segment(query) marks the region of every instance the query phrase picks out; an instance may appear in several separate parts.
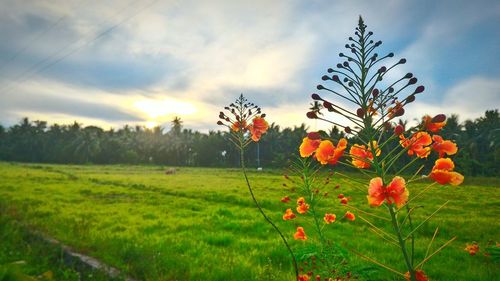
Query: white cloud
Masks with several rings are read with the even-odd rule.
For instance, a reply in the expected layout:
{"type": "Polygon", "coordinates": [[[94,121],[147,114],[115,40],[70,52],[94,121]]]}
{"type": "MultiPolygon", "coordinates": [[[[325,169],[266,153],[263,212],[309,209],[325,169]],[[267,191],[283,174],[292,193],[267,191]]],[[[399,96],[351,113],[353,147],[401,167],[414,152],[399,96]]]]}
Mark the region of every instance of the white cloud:
{"type": "Polygon", "coordinates": [[[486,110],[498,109],[500,106],[500,77],[496,78],[472,77],[454,86],[444,93],[442,101],[431,103],[427,102],[417,101],[407,107],[405,118],[411,120],[415,118],[420,118],[426,114],[433,116],[442,113],[449,115],[454,114],[458,114],[461,120],[474,119],[484,114],[486,110]]]}

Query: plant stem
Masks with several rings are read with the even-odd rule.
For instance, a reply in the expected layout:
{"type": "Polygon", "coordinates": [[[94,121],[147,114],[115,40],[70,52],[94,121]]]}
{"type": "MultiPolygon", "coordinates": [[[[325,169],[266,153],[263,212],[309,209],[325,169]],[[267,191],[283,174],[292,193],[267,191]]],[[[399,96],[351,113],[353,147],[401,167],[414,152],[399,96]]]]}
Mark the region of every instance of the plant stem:
{"type": "Polygon", "coordinates": [[[252,189],[246,172],[246,168],[244,162],[244,151],[242,147],[240,150],[240,158],[241,166],[246,182],[248,189],[255,204],[258,209],[264,218],[275,230],[280,236],[282,240],[290,254],[292,258],[295,273],[296,279],[297,280],[299,280],[299,276],[298,265],[296,259],[292,250],[286,239],[282,233],[279,229],[268,216],[267,216],[258,202],[254,194],[252,189]]]}
{"type": "Polygon", "coordinates": [[[396,232],[399,244],[409,272],[411,281],[417,281],[416,277],[416,273],[415,270],[414,270],[406,249],[406,245],[401,233],[396,216],[396,214],[394,211],[392,204],[387,206],[388,207],[391,217],[394,230],[396,232]]]}

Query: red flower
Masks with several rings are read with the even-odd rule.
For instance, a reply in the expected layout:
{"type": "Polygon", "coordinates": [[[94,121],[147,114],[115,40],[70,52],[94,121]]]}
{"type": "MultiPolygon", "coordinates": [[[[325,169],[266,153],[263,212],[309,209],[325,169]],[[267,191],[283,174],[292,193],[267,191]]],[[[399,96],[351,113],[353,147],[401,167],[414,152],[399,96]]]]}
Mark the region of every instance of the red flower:
{"type": "Polygon", "coordinates": [[[479,251],[479,245],[475,242],[472,243],[474,244],[468,244],[467,242],[466,248],[464,250],[469,252],[470,255],[473,256],[479,251]]]}
{"type": "MultiPolygon", "coordinates": [[[[417,281],[427,281],[429,280],[427,276],[425,275],[424,271],[420,270],[416,270],[416,277],[417,281]]],[[[405,279],[408,281],[411,281],[411,277],[409,272],[408,271],[405,275],[405,279]]]]}
{"type": "Polygon", "coordinates": [[[355,219],[355,215],[352,213],[348,211],[347,211],[345,215],[344,216],[345,218],[351,221],[354,221],[355,219]]]}
{"type": "Polygon", "coordinates": [[[310,205],[305,203],[300,205],[297,208],[297,212],[301,214],[305,214],[308,210],[310,206],[308,206],[310,205]]]}
{"type": "Polygon", "coordinates": [[[331,141],[327,140],[322,140],[317,150],[315,155],[317,160],[323,165],[328,164],[335,165],[339,159],[343,154],[347,146],[347,139],[341,138],[338,143],[336,147],[331,141]]]}
{"type": "Polygon", "coordinates": [[[343,197],[342,199],[341,197],[340,203],[344,205],[346,205],[350,199],[349,197],[343,197]]]}
{"type": "Polygon", "coordinates": [[[456,153],[458,149],[457,150],[457,145],[451,141],[447,140],[444,140],[441,136],[437,135],[435,135],[431,138],[435,141],[432,145],[432,147],[435,151],[439,153],[439,158],[442,158],[445,154],[450,155],[452,155],[456,153]]]}
{"type": "Polygon", "coordinates": [[[306,274],[302,274],[304,275],[300,275],[298,280],[301,281],[309,281],[310,279],[308,275],[306,274]]]}
{"type": "Polygon", "coordinates": [[[300,156],[303,157],[308,157],[312,155],[317,149],[319,146],[321,142],[321,140],[319,139],[310,139],[309,137],[305,137],[302,142],[302,143],[299,148],[300,156]]]}
{"type": "Polygon", "coordinates": [[[401,177],[395,176],[389,185],[385,187],[383,184],[382,178],[378,177],[375,178],[370,181],[368,192],[368,201],[371,206],[379,206],[385,201],[389,204],[395,203],[399,207],[405,204],[408,199],[409,193],[405,185],[405,180],[401,177]]]}
{"type": "MultiPolygon", "coordinates": [[[[433,118],[430,116],[429,115],[425,115],[422,119],[423,121],[423,125],[427,131],[435,133],[439,131],[446,125],[446,121],[438,122],[433,122],[433,118]]],[[[441,119],[444,119],[444,121],[446,117],[445,117],[441,119]]]]}
{"type": "MultiPolygon", "coordinates": [[[[363,145],[354,144],[351,148],[349,153],[351,154],[352,159],[352,163],[355,167],[363,169],[367,169],[371,166],[369,161],[367,160],[373,160],[374,157],[370,145],[368,148],[363,145]]],[[[373,146],[376,152],[376,155],[379,156],[381,152],[381,151],[382,150],[378,149],[377,142],[373,140],[373,146]]]]}
{"type": "Polygon", "coordinates": [[[328,224],[333,223],[331,222],[335,222],[336,218],[336,216],[337,215],[333,214],[326,213],[324,217],[324,221],[328,224]]]}
{"type": "Polygon", "coordinates": [[[338,197],[340,199],[344,198],[345,196],[343,194],[339,194],[338,197]]]}
{"type": "Polygon", "coordinates": [[[246,121],[244,120],[241,122],[237,121],[235,122],[231,125],[231,129],[236,132],[240,131],[238,130],[243,130],[245,131],[247,127],[246,121]]]}
{"type": "Polygon", "coordinates": [[[408,155],[413,156],[415,153],[418,157],[423,158],[427,157],[430,153],[431,149],[429,146],[432,142],[431,136],[425,132],[418,132],[413,134],[411,138],[407,139],[402,133],[400,136],[400,143],[404,148],[408,148],[408,155]]]}
{"type": "Polygon", "coordinates": [[[297,203],[299,206],[305,203],[305,201],[304,197],[301,197],[297,199],[297,203]]]}
{"type": "Polygon", "coordinates": [[[294,239],[297,240],[307,240],[307,237],[304,231],[303,227],[297,227],[297,230],[295,234],[294,235],[294,239]]]}
{"type": "Polygon", "coordinates": [[[297,216],[293,213],[292,208],[291,210],[290,208],[286,210],[284,215],[283,216],[283,220],[290,220],[295,218],[297,216]]]}
{"type": "Polygon", "coordinates": [[[463,182],[464,178],[461,174],[453,171],[454,167],[453,161],[449,158],[441,158],[436,160],[429,177],[435,180],[438,184],[444,185],[449,183],[452,185],[459,185],[463,182]]]}
{"type": "Polygon", "coordinates": [[[256,142],[260,141],[261,136],[266,133],[269,127],[268,123],[267,122],[264,118],[260,117],[255,117],[252,122],[252,124],[248,126],[248,130],[249,128],[251,135],[252,133],[252,140],[256,142]]]}
{"type": "Polygon", "coordinates": [[[289,196],[284,196],[286,197],[283,197],[280,201],[284,203],[288,203],[290,200],[289,196]]]}

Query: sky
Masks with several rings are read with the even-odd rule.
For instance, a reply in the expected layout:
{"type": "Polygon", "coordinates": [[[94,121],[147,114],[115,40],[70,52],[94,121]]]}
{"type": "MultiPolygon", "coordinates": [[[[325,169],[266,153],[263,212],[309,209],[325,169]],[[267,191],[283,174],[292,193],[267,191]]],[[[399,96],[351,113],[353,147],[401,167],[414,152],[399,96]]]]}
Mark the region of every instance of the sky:
{"type": "Polygon", "coordinates": [[[77,121],[86,125],[119,128],[126,124],[168,127],[174,116],[179,116],[186,128],[203,131],[217,129],[218,112],[242,93],[250,100],[260,105],[270,121],[284,127],[305,123],[313,129],[320,129],[328,125],[309,120],[305,117],[311,98],[327,69],[342,61],[337,53],[344,52],[348,37],[353,35],[360,14],[377,40],[383,40],[378,54],[395,53],[394,62],[406,57],[407,63],[395,69],[388,78],[397,78],[411,71],[427,89],[406,110],[405,118],[412,120],[425,114],[458,113],[461,121],[479,117],[487,110],[500,108],[500,1],[430,1],[314,1],[218,1],[120,0],[99,1],[70,0],[36,1],[0,0],[0,124],[7,126],[17,123],[23,117],[65,124],[77,121]]]}

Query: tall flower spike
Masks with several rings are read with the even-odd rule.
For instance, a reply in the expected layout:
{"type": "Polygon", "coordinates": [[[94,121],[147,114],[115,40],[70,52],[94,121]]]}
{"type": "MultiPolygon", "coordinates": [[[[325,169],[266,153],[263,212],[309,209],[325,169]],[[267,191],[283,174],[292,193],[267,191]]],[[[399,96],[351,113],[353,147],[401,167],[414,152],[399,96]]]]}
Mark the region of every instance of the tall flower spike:
{"type": "MultiPolygon", "coordinates": [[[[355,36],[348,39],[353,43],[344,46],[351,51],[352,55],[340,53],[339,57],[345,61],[337,64],[336,68],[328,68],[327,73],[321,77],[324,82],[332,82],[337,88],[321,84],[317,86],[317,90],[328,92],[357,108],[356,112],[350,112],[339,109],[328,101],[324,107],[329,111],[344,117],[345,125],[341,125],[326,118],[319,116],[318,112],[308,112],[308,118],[324,120],[338,126],[345,128],[346,132],[351,132],[353,127],[358,129],[365,134],[365,129],[373,127],[383,131],[384,127],[374,127],[375,124],[383,125],[389,120],[401,116],[405,113],[405,105],[414,101],[416,97],[415,95],[424,92],[424,87],[420,85],[407,92],[410,88],[414,87],[418,80],[410,72],[392,83],[383,84],[384,77],[396,66],[406,63],[406,59],[400,59],[393,63],[380,65],[383,61],[390,60],[394,57],[394,53],[390,52],[385,55],[379,56],[376,50],[382,45],[382,41],[371,40],[373,32],[366,30],[367,26],[360,16],[356,29],[355,36]],[[395,101],[398,97],[406,93],[403,100],[395,101]]],[[[312,99],[326,101],[317,94],[312,94],[312,99]]]]}

